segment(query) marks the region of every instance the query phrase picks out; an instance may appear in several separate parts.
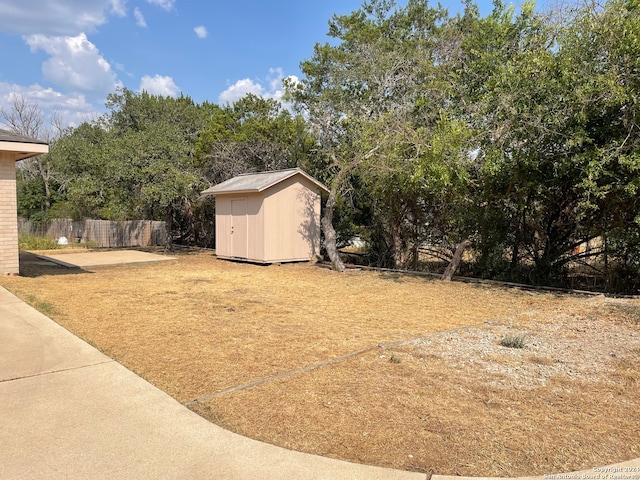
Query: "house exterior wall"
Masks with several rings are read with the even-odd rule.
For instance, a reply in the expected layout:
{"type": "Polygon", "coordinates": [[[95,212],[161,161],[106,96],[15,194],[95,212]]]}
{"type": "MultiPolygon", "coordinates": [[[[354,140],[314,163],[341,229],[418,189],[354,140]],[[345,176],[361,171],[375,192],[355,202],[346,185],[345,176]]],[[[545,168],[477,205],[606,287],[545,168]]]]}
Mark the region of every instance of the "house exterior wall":
{"type": "Polygon", "coordinates": [[[18,237],[17,216],[17,200],[16,185],[15,162],[12,156],[4,152],[0,152],[0,274],[19,274],[19,268],[18,237]]]}

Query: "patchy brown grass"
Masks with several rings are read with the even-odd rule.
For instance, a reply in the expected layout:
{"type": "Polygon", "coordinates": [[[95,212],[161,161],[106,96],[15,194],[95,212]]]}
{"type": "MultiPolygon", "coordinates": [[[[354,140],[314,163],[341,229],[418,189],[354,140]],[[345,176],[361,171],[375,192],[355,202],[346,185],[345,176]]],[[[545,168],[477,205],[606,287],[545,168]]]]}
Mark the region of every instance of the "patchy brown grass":
{"type": "Polygon", "coordinates": [[[355,271],[340,274],[308,264],[261,266],[219,261],[209,253],[180,254],[175,261],[135,266],[99,268],[77,273],[59,267],[34,264],[22,266],[23,277],[1,278],[0,283],[34,305],[45,304],[55,320],[207,418],[235,432],[289,448],[363,463],[444,474],[507,476],[541,474],[597,466],[640,456],[638,407],[640,402],[640,345],[637,303],[605,304],[567,296],[440,281],[404,275],[355,271]],[[362,350],[366,351],[322,367],[223,394],[227,390],[362,350]],[[525,349],[507,349],[498,345],[503,334],[512,333],[527,337],[525,349]],[[587,358],[596,347],[602,350],[602,357],[587,358]]]}

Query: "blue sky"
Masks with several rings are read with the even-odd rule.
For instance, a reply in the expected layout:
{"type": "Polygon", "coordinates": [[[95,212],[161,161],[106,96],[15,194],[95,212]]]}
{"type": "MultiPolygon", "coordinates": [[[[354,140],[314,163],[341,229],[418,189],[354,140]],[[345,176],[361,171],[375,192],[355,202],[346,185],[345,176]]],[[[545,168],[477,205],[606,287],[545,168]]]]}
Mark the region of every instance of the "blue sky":
{"type": "MultiPolygon", "coordinates": [[[[59,112],[65,123],[73,125],[95,118],[103,112],[106,95],[121,85],[137,92],[145,88],[149,93],[174,96],[184,92],[198,102],[206,100],[217,103],[233,102],[248,92],[277,99],[282,95],[281,80],[289,76],[300,76],[299,63],[312,55],[314,43],[327,41],[328,22],[334,13],[345,14],[360,8],[362,0],[230,0],[226,1],[166,0],[0,0],[0,107],[8,109],[16,94],[35,104],[45,113],[59,112]]],[[[461,2],[453,0],[443,3],[452,13],[461,9],[461,2]]],[[[491,2],[479,2],[483,15],[490,12],[491,2]]]]}

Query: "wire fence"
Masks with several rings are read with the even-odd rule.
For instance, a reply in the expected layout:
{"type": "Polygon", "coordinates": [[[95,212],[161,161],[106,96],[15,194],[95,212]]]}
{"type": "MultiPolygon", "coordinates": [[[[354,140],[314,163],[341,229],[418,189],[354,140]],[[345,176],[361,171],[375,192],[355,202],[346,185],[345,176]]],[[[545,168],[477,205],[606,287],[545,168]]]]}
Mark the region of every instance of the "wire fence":
{"type": "Polygon", "coordinates": [[[98,247],[121,247],[152,246],[165,245],[167,240],[166,222],[149,220],[115,221],[97,220],[87,219],[80,221],[73,221],[69,219],[55,219],[42,223],[34,224],[28,220],[20,218],[18,222],[19,235],[31,235],[52,238],[58,240],[64,237],[68,243],[88,243],[98,247]]]}

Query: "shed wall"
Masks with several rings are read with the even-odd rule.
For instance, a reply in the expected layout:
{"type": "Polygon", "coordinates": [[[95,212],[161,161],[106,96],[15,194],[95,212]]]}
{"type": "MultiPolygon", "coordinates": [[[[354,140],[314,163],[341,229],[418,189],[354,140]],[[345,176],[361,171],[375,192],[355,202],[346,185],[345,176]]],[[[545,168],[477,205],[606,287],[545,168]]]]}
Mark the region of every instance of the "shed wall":
{"type": "Polygon", "coordinates": [[[265,257],[265,250],[264,227],[265,223],[264,206],[264,199],[262,194],[247,195],[248,203],[248,260],[262,262],[265,257]]]}
{"type": "Polygon", "coordinates": [[[265,261],[271,262],[298,261],[308,260],[314,255],[319,253],[320,229],[320,199],[315,185],[301,177],[293,177],[282,182],[269,189],[266,193],[264,203],[264,229],[265,261]]]}
{"type": "Polygon", "coordinates": [[[231,203],[229,198],[224,196],[216,196],[216,203],[215,207],[216,211],[215,215],[216,219],[215,230],[215,247],[217,256],[226,257],[230,256],[231,251],[229,234],[230,228],[231,203]]]}
{"type": "Polygon", "coordinates": [[[244,258],[255,261],[263,261],[264,253],[264,237],[262,233],[264,228],[263,205],[263,197],[259,194],[237,195],[216,195],[216,256],[224,258],[244,258]],[[240,219],[232,217],[232,207],[233,201],[246,200],[246,238],[241,240],[236,237],[242,231],[236,227],[232,235],[232,225],[240,219]],[[238,255],[238,251],[234,252],[234,241],[246,243],[246,255],[238,255]]]}
{"type": "Polygon", "coordinates": [[[280,182],[261,193],[220,193],[216,195],[216,255],[221,258],[240,258],[256,262],[265,263],[309,260],[320,252],[320,197],[317,185],[299,174],[280,182]],[[240,214],[246,211],[246,215],[240,214]]]}
{"type": "Polygon", "coordinates": [[[12,156],[4,152],[0,152],[0,274],[19,274],[19,268],[18,235],[17,212],[17,200],[15,166],[15,162],[12,156]]]}

